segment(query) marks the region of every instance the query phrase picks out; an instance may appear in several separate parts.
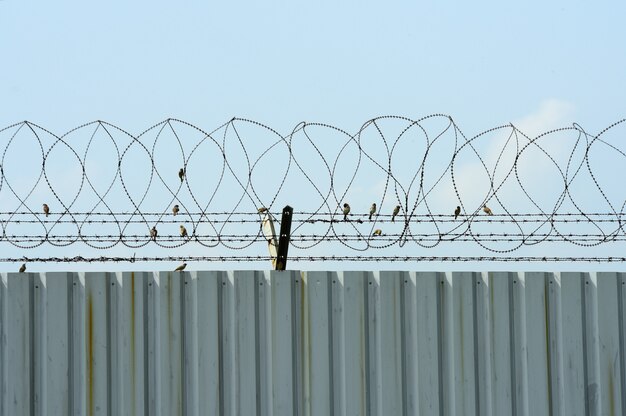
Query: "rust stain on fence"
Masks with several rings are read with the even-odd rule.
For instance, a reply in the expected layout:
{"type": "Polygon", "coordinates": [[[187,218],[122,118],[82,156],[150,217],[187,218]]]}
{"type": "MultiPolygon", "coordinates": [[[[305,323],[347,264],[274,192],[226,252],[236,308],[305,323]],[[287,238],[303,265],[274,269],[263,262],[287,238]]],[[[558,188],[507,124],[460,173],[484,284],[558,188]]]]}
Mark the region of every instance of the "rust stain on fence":
{"type": "Polygon", "coordinates": [[[88,363],[87,368],[88,366],[88,415],[94,415],[94,358],[93,339],[94,335],[93,333],[94,329],[93,320],[93,302],[92,295],[89,293],[88,300],[88,306],[87,327],[88,337],[87,341],[88,363]]]}
{"type": "Polygon", "coordinates": [[[135,311],[135,276],[134,272],[131,272],[131,291],[130,295],[131,303],[131,320],[130,346],[131,350],[130,354],[131,366],[131,385],[132,383],[131,394],[132,406],[133,412],[136,408],[136,346],[135,333],[136,319],[137,319],[135,311]]]}

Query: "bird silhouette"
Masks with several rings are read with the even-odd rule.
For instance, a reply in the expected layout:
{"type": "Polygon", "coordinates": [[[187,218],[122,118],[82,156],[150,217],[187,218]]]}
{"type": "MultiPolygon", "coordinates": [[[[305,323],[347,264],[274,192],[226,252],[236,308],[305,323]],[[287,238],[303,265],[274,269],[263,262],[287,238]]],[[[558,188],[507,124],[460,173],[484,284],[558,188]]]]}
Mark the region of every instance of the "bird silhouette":
{"type": "Polygon", "coordinates": [[[185,175],[185,170],[184,168],[180,168],[179,172],[178,173],[179,178],[182,183],[185,175]]]}
{"type": "Polygon", "coordinates": [[[485,205],[483,208],[483,210],[486,214],[491,216],[492,214],[493,216],[493,213],[491,209],[485,205]]]}
{"type": "Polygon", "coordinates": [[[373,215],[376,213],[376,207],[377,209],[376,203],[373,203],[370,208],[369,213],[369,220],[371,220],[373,215]]]}
{"type": "Polygon", "coordinates": [[[457,218],[460,214],[461,210],[460,206],[457,206],[454,212],[454,219],[458,219],[457,218]]]}
{"type": "Polygon", "coordinates": [[[26,265],[24,262],[24,265],[23,263],[19,269],[19,273],[24,273],[26,270],[26,265]]]}
{"type": "Polygon", "coordinates": [[[187,264],[186,263],[182,263],[182,264],[175,268],[174,271],[182,271],[186,268],[187,264]]]}
{"type": "Polygon", "coordinates": [[[154,225],[150,231],[150,235],[152,239],[152,240],[156,241],[157,235],[157,230],[155,226],[154,225]]]}
{"type": "Polygon", "coordinates": [[[46,217],[48,217],[50,210],[48,205],[44,203],[43,206],[43,211],[46,217]]]}
{"type": "Polygon", "coordinates": [[[380,229],[376,229],[375,231],[374,229],[373,236],[381,236],[382,234],[382,230],[380,229]]]}
{"type": "Polygon", "coordinates": [[[178,214],[179,210],[179,204],[178,206],[177,204],[173,206],[172,211],[174,216],[176,216],[178,214]]]}
{"type": "Polygon", "coordinates": [[[180,225],[180,233],[181,237],[188,237],[188,234],[186,228],[185,229],[184,225],[180,225]]]}
{"type": "Polygon", "coordinates": [[[392,215],[391,221],[394,222],[395,222],[395,218],[398,214],[400,211],[401,207],[402,206],[398,205],[394,208],[392,215]]]}
{"type": "Polygon", "coordinates": [[[347,221],[348,219],[348,215],[350,212],[350,206],[348,203],[344,203],[343,206],[344,221],[347,221]]]}

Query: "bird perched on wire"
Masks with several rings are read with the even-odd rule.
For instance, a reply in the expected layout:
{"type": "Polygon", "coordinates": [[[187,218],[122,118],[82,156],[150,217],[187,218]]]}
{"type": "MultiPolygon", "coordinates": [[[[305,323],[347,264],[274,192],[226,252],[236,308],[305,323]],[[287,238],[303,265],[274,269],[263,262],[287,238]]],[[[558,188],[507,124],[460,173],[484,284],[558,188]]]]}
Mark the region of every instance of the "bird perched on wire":
{"type": "Polygon", "coordinates": [[[174,216],[176,216],[178,214],[179,210],[179,205],[177,204],[173,206],[172,211],[174,216]]]}
{"type": "Polygon", "coordinates": [[[372,235],[375,236],[380,236],[382,235],[382,231],[381,229],[378,229],[374,230],[374,231],[372,235]]]}
{"type": "Polygon", "coordinates": [[[454,212],[454,219],[458,219],[457,218],[460,214],[461,210],[460,206],[457,206],[454,212]]]}
{"type": "Polygon", "coordinates": [[[183,271],[185,268],[187,264],[186,263],[182,263],[182,264],[175,268],[174,271],[183,271]]]}
{"type": "Polygon", "coordinates": [[[26,265],[24,262],[24,265],[23,263],[19,269],[19,273],[24,273],[26,270],[26,265]]]}
{"type": "Polygon", "coordinates": [[[184,225],[180,225],[180,233],[181,237],[188,237],[188,233],[184,225]]]}
{"type": "Polygon", "coordinates": [[[44,203],[43,206],[43,211],[46,217],[48,217],[50,210],[48,205],[44,203]]]}
{"type": "Polygon", "coordinates": [[[259,213],[264,213],[268,211],[266,207],[259,207],[258,210],[259,213]]]}
{"type": "Polygon", "coordinates": [[[348,203],[344,203],[343,205],[343,209],[344,221],[346,221],[348,220],[348,216],[350,212],[350,206],[348,203]]]}
{"type": "Polygon", "coordinates": [[[373,203],[370,208],[369,213],[369,220],[371,220],[373,215],[376,213],[376,207],[377,209],[376,203],[373,203]]]}
{"type": "Polygon", "coordinates": [[[154,225],[150,231],[150,235],[152,240],[156,241],[157,235],[157,230],[155,226],[154,225]]]}
{"type": "Polygon", "coordinates": [[[394,222],[395,222],[395,218],[398,214],[400,212],[401,206],[397,204],[393,211],[391,221],[394,222]]]}
{"type": "Polygon", "coordinates": [[[182,183],[185,175],[185,170],[184,168],[180,168],[178,175],[180,179],[180,180],[182,183]]]}
{"type": "Polygon", "coordinates": [[[486,214],[491,216],[492,214],[493,216],[493,213],[491,209],[485,205],[483,208],[483,210],[486,214]]]}

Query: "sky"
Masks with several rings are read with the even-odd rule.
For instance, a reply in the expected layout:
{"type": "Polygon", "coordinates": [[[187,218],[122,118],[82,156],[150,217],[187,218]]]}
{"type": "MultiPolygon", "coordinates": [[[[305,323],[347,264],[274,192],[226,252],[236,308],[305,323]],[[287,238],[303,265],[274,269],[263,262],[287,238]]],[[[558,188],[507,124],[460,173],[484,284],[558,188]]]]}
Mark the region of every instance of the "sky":
{"type": "MultiPolygon", "coordinates": [[[[577,123],[593,135],[626,116],[626,55],[623,44],[626,34],[623,22],[625,2],[530,1],[511,4],[500,2],[467,3],[421,2],[320,2],[301,4],[282,2],[186,2],[180,5],[162,1],[112,2],[96,4],[74,1],[40,2],[1,0],[0,5],[0,129],[26,119],[60,135],[84,123],[102,119],[136,135],[170,117],[189,122],[209,132],[235,117],[256,120],[286,135],[301,121],[326,123],[354,133],[369,119],[385,115],[399,115],[414,119],[437,113],[449,115],[468,138],[496,126],[512,123],[532,135],[577,123]]],[[[315,264],[295,264],[302,268],[369,268],[440,269],[442,264],[315,264]]],[[[498,154],[505,136],[495,134],[485,139],[485,154],[498,154]]],[[[444,268],[507,269],[512,265],[480,264],[447,264],[444,268]]],[[[107,173],[106,149],[91,156],[93,168],[107,173]]],[[[32,145],[14,149],[20,161],[37,160],[32,145]]],[[[474,181],[472,160],[460,168],[468,189],[474,181]]],[[[33,265],[33,270],[67,270],[67,265],[33,265]]],[[[219,268],[259,268],[259,264],[221,264],[219,268]]],[[[69,256],[88,253],[73,245],[62,252],[69,256]]],[[[121,269],[155,269],[154,265],[124,264],[121,269]]],[[[103,269],[101,265],[72,265],[77,270],[103,269]]],[[[0,271],[14,270],[17,265],[2,263],[0,271]]],[[[533,181],[541,187],[541,165],[533,181]]],[[[4,254],[23,255],[4,245],[4,254]]],[[[317,144],[326,145],[324,133],[319,133],[317,144]]],[[[612,140],[617,144],[623,136],[623,128],[612,140]]],[[[545,264],[522,266],[530,269],[545,268],[545,264]]],[[[450,203],[442,190],[442,207],[450,203]]],[[[604,155],[595,157],[600,170],[604,155]]],[[[216,266],[196,263],[195,269],[216,266]]],[[[380,184],[365,177],[374,189],[380,184]]],[[[595,270],[605,265],[590,265],[595,270]]],[[[618,254],[622,247],[611,248],[618,254]]],[[[470,247],[468,253],[480,252],[470,247]]],[[[559,253],[568,254],[566,246],[559,253]]]]}

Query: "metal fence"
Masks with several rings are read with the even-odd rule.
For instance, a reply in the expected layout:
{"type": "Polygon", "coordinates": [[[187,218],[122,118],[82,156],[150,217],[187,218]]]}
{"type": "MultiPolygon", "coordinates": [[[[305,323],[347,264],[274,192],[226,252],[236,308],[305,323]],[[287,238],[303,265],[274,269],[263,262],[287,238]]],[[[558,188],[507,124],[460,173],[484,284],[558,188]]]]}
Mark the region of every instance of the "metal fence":
{"type": "Polygon", "coordinates": [[[0,415],[447,415],[626,415],[624,352],[624,301],[626,273],[498,273],[205,271],[201,272],[49,273],[2,274],[0,288],[0,415]]]}

